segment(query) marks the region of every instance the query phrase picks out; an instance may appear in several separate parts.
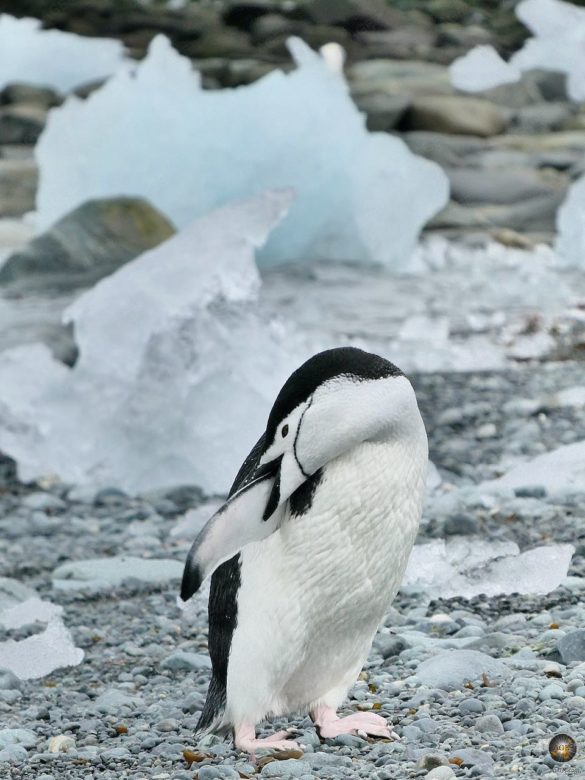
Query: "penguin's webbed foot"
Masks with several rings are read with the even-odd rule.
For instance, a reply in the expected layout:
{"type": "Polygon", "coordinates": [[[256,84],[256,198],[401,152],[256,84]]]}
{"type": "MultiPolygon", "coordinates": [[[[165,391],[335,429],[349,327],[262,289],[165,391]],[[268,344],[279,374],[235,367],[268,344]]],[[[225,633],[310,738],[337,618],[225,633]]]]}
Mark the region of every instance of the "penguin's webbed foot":
{"type": "Polygon", "coordinates": [[[253,754],[257,750],[284,750],[301,749],[298,743],[286,737],[290,736],[287,731],[280,731],[273,734],[269,737],[258,739],[255,734],[255,729],[253,725],[244,725],[235,729],[234,743],[237,749],[253,754]]]}
{"type": "Polygon", "coordinates": [[[321,738],[333,738],[341,734],[356,734],[362,736],[372,736],[385,737],[389,739],[398,739],[399,737],[395,732],[391,730],[385,718],[372,712],[357,712],[351,715],[340,718],[332,707],[320,706],[310,713],[321,738]]]}

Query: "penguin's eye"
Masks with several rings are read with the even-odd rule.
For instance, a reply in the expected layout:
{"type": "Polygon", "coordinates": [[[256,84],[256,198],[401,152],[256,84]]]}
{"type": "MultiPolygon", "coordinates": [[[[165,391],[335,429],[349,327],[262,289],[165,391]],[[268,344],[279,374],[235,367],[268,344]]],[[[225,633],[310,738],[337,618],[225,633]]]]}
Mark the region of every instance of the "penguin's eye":
{"type": "Polygon", "coordinates": [[[285,424],[282,429],[281,432],[282,437],[284,438],[288,435],[289,429],[289,428],[288,424],[285,424]]]}

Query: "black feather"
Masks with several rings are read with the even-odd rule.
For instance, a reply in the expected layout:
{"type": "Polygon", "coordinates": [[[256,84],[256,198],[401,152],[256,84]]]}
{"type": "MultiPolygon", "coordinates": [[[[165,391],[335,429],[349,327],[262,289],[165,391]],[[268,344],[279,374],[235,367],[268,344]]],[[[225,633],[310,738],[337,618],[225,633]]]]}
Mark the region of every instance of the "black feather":
{"type": "MultiPolygon", "coordinates": [[[[212,667],[212,676],[205,704],[197,726],[197,733],[200,737],[206,732],[216,728],[219,724],[225,708],[228,662],[233,634],[237,625],[237,595],[240,585],[240,553],[219,566],[212,575],[208,607],[209,623],[208,644],[212,667]]],[[[253,448],[241,467],[229,492],[228,498],[251,481],[263,451],[265,439],[263,435],[253,448]]]]}

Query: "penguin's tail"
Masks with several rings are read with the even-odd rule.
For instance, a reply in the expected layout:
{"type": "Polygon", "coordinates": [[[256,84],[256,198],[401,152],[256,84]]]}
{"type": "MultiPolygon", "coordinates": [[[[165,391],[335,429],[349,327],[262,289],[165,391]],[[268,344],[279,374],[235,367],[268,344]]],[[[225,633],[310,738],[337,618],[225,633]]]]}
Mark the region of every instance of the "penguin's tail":
{"type": "Polygon", "coordinates": [[[212,676],[209,687],[206,700],[198,722],[195,733],[195,738],[200,739],[209,733],[224,734],[229,730],[229,724],[224,723],[225,710],[226,704],[226,690],[224,685],[214,676],[212,676]]]}

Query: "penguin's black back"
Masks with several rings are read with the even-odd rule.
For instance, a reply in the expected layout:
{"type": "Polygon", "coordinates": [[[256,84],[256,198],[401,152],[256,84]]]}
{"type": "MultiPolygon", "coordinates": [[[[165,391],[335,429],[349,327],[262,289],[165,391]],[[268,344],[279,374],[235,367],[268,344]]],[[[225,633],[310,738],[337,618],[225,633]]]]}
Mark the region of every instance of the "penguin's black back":
{"type": "MultiPolygon", "coordinates": [[[[228,663],[233,634],[237,625],[237,595],[241,581],[241,559],[239,553],[219,566],[211,576],[208,610],[209,627],[208,645],[212,666],[212,676],[205,704],[197,726],[197,735],[202,736],[207,732],[217,729],[225,710],[228,663]]],[[[257,466],[264,448],[265,438],[263,434],[243,463],[229,492],[229,498],[250,480],[257,466]]]]}

